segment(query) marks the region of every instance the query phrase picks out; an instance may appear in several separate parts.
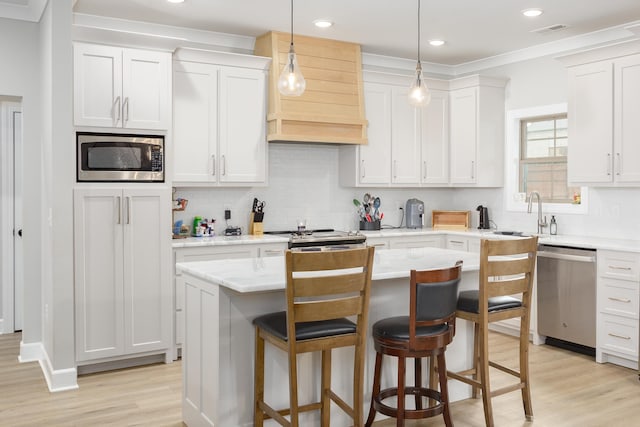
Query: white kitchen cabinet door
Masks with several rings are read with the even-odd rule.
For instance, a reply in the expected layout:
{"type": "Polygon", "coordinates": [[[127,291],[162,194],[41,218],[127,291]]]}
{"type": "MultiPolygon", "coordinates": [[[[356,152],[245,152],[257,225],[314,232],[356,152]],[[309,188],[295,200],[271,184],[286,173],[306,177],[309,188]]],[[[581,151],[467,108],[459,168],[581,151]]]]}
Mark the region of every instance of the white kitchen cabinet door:
{"type": "Polygon", "coordinates": [[[392,177],[391,182],[394,184],[418,184],[420,181],[420,158],[421,140],[419,118],[419,110],[411,105],[408,101],[408,87],[392,87],[391,155],[392,165],[392,177]]]}
{"type": "Polygon", "coordinates": [[[219,124],[220,183],[266,183],[266,90],[265,73],[261,70],[255,70],[239,68],[223,67],[220,71],[219,98],[218,102],[219,124]]]}
{"type": "Polygon", "coordinates": [[[122,49],[115,47],[77,43],[74,47],[74,122],[76,126],[122,127],[122,49]]]}
{"type": "Polygon", "coordinates": [[[421,184],[447,184],[449,180],[449,96],[447,91],[431,90],[431,100],[429,104],[421,109],[421,184]]]}
{"type": "Polygon", "coordinates": [[[609,60],[572,67],[568,71],[568,134],[569,138],[568,159],[568,180],[570,184],[613,183],[613,155],[612,151],[613,141],[613,63],[609,60]]]}
{"type": "Polygon", "coordinates": [[[111,127],[137,129],[168,129],[169,125],[171,83],[170,79],[171,55],[167,52],[148,51],[82,43],[74,43],[74,125],[79,126],[111,127]]]}
{"type": "Polygon", "coordinates": [[[615,172],[614,181],[622,183],[640,183],[640,76],[640,54],[614,60],[614,158],[615,172]]]}
{"type": "Polygon", "coordinates": [[[392,108],[391,91],[389,86],[375,83],[364,83],[364,92],[365,112],[368,123],[368,144],[350,149],[357,149],[359,155],[357,167],[359,169],[358,178],[359,183],[364,185],[383,184],[389,184],[391,180],[391,114],[392,108]]]}
{"type": "Polygon", "coordinates": [[[174,86],[173,102],[174,112],[173,140],[174,144],[173,182],[198,182],[205,183],[216,182],[219,173],[217,151],[218,119],[218,67],[207,64],[175,61],[174,66],[173,82],[174,86]]]}
{"type": "Polygon", "coordinates": [[[152,190],[146,189],[127,189],[123,190],[124,266],[124,319],[125,353],[137,353],[169,348],[171,344],[173,291],[170,275],[171,247],[167,237],[171,228],[169,210],[171,204],[168,190],[152,190]]]}
{"type": "Polygon", "coordinates": [[[156,129],[161,130],[168,129],[170,106],[171,81],[170,83],[171,58],[170,53],[139,50],[135,49],[122,49],[122,126],[126,128],[147,129],[156,129]]]}
{"type": "Polygon", "coordinates": [[[123,274],[122,189],[95,189],[93,190],[76,190],[74,194],[74,240],[75,262],[75,312],[76,334],[76,360],[81,361],[121,355],[124,351],[124,313],[122,280],[123,274]]]}
{"type": "Polygon", "coordinates": [[[172,307],[170,236],[170,196],[169,189],[129,188],[74,189],[75,306],[76,320],[76,361],[81,362],[170,348],[171,337],[172,307]]]}
{"type": "Polygon", "coordinates": [[[450,122],[450,152],[451,158],[450,175],[450,180],[451,184],[476,184],[476,166],[478,130],[477,124],[479,119],[478,102],[478,88],[471,87],[457,90],[451,92],[450,109],[451,109],[450,122]]]}

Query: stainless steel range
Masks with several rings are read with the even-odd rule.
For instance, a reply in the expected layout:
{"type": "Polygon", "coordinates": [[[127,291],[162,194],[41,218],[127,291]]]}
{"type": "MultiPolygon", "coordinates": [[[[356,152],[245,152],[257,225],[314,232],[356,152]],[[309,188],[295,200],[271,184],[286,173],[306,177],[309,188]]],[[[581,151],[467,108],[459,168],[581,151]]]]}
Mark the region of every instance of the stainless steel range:
{"type": "Polygon", "coordinates": [[[276,231],[264,232],[267,234],[289,236],[288,248],[314,248],[329,247],[335,249],[355,247],[356,245],[363,246],[367,237],[358,232],[346,231],[339,231],[331,229],[320,229],[318,230],[306,230],[301,232],[295,231],[276,231]]]}

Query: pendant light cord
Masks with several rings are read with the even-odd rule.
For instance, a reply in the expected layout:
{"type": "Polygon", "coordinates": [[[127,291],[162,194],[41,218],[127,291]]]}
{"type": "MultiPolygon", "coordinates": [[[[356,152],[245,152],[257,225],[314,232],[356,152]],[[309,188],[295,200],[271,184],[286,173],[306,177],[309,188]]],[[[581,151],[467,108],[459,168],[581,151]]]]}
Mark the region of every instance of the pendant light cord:
{"type": "Polygon", "coordinates": [[[418,46],[417,59],[418,63],[420,63],[421,57],[420,47],[421,29],[420,11],[421,5],[421,0],[418,0],[418,18],[417,16],[418,24],[418,37],[417,48],[418,46]]]}
{"type": "Polygon", "coordinates": [[[294,15],[293,8],[294,7],[293,0],[291,0],[291,33],[290,46],[293,47],[293,27],[294,23],[293,16],[294,15]]]}

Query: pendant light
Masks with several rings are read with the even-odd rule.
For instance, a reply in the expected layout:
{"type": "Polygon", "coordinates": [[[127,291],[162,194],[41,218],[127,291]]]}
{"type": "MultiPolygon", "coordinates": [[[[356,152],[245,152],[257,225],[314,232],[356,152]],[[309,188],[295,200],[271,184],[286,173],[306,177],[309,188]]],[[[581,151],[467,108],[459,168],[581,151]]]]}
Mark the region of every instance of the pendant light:
{"type": "Polygon", "coordinates": [[[424,81],[420,57],[420,6],[421,0],[418,0],[418,29],[417,52],[417,57],[416,74],[413,82],[410,88],[408,97],[410,104],[416,107],[423,107],[429,104],[431,98],[431,94],[424,81]]]}
{"type": "Polygon", "coordinates": [[[281,94],[287,96],[300,96],[305,90],[306,86],[306,82],[300,70],[294,49],[293,36],[293,0],[291,0],[291,39],[287,62],[283,68],[278,81],[278,89],[281,94]]]}

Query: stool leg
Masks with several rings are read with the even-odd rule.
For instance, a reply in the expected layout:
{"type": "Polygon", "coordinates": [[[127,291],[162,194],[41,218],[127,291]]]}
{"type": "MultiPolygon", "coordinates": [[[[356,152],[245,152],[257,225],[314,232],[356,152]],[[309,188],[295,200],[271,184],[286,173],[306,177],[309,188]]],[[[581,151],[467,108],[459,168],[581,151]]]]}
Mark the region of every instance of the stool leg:
{"type": "MultiPolygon", "coordinates": [[[[414,358],[414,384],[417,389],[422,386],[422,362],[421,358],[414,358]]],[[[416,393],[415,400],[415,409],[422,409],[422,399],[420,395],[416,393]]]]}
{"type": "Polygon", "coordinates": [[[371,426],[375,418],[376,411],[374,406],[374,402],[375,398],[379,395],[381,386],[381,379],[382,357],[382,353],[376,351],[376,356],[374,372],[374,378],[370,409],[365,425],[367,427],[371,426]]]}
{"type": "MultiPolygon", "coordinates": [[[[524,386],[521,391],[526,420],[533,421],[533,415],[531,399],[529,375],[528,350],[529,348],[529,339],[528,332],[529,328],[525,325],[521,327],[520,336],[519,354],[520,356],[520,380],[524,386]]],[[[520,320],[524,325],[524,318],[520,320]]]]}
{"type": "Polygon", "coordinates": [[[324,427],[329,427],[330,423],[330,406],[331,402],[329,394],[331,387],[331,350],[322,350],[322,359],[321,400],[321,425],[324,427]]]}
{"type": "Polygon", "coordinates": [[[480,379],[482,386],[482,394],[485,417],[485,422],[487,427],[493,427],[494,425],[492,413],[492,406],[490,394],[489,362],[488,357],[488,331],[486,325],[480,328],[479,341],[480,347],[479,351],[480,357],[480,379]]]}
{"type": "Polygon", "coordinates": [[[298,411],[297,375],[297,355],[294,348],[290,343],[288,356],[289,362],[289,379],[290,411],[291,427],[299,427],[298,411]]]}
{"type": "Polygon", "coordinates": [[[260,336],[260,329],[256,327],[255,343],[254,376],[254,427],[263,427],[264,419],[264,414],[260,408],[260,404],[264,399],[264,362],[265,342],[260,336]]]}
{"type": "MultiPolygon", "coordinates": [[[[480,370],[480,339],[479,335],[480,335],[479,323],[474,323],[474,332],[473,355],[473,366],[474,371],[472,375],[472,379],[477,381],[480,370]]],[[[478,398],[478,386],[472,386],[472,398],[478,398]]]]}
{"type": "Polygon", "coordinates": [[[440,387],[441,401],[444,406],[443,412],[443,416],[445,423],[446,427],[452,427],[453,425],[449,409],[449,402],[448,387],[446,371],[446,364],[444,351],[438,354],[437,359],[439,382],[440,387]]]}
{"type": "Polygon", "coordinates": [[[405,382],[406,370],[405,365],[406,361],[405,357],[398,357],[398,364],[397,399],[397,427],[404,427],[405,405],[405,382]]]}
{"type": "Polygon", "coordinates": [[[364,373],[365,343],[363,342],[356,345],[354,357],[354,364],[353,403],[353,407],[354,417],[353,415],[354,426],[362,426],[364,419],[364,373]]]}

